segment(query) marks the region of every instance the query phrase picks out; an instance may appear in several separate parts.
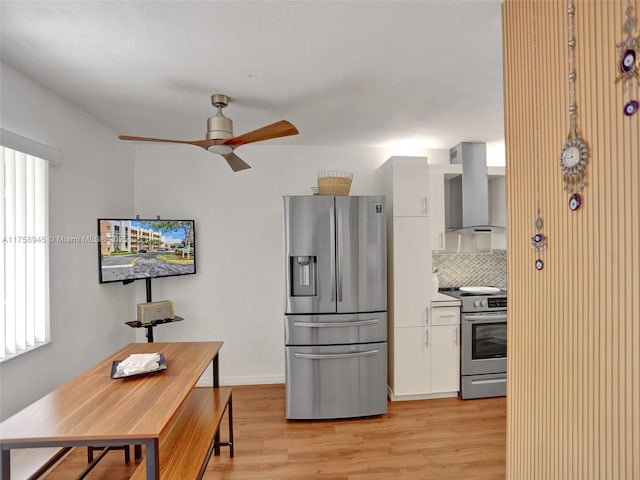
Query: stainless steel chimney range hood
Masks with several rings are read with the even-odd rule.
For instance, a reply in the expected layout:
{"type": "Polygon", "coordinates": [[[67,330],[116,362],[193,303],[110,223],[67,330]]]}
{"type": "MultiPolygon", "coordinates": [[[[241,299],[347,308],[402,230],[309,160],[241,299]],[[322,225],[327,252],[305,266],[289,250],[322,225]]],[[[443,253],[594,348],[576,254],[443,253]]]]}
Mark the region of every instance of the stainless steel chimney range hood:
{"type": "Polygon", "coordinates": [[[489,188],[486,157],[486,144],[481,142],[463,142],[450,149],[450,163],[463,165],[463,174],[450,181],[449,224],[448,231],[456,233],[467,233],[471,234],[488,233],[501,233],[505,231],[504,227],[489,224],[489,188]]]}

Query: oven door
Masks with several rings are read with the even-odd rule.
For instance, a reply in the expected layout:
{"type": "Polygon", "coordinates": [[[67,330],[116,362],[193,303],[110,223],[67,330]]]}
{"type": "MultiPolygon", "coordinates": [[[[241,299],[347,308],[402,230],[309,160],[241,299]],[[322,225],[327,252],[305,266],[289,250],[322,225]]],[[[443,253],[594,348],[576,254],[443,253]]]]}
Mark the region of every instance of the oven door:
{"type": "Polygon", "coordinates": [[[461,317],[461,332],[462,360],[461,371],[462,375],[474,375],[506,372],[507,362],[507,317],[506,312],[492,312],[488,313],[464,313],[461,317]]]}

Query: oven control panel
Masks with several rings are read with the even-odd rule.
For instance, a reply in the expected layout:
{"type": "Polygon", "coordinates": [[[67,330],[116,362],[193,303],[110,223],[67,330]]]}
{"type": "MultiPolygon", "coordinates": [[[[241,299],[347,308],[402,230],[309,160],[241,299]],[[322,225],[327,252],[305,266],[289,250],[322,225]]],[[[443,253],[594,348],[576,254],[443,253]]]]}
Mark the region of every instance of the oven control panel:
{"type": "Polygon", "coordinates": [[[507,297],[503,295],[497,295],[495,296],[464,296],[460,298],[461,302],[461,312],[481,312],[502,311],[506,311],[507,307],[507,297]]]}
{"type": "Polygon", "coordinates": [[[488,297],[487,300],[487,306],[492,309],[495,308],[507,309],[507,298],[505,297],[488,297]]]}

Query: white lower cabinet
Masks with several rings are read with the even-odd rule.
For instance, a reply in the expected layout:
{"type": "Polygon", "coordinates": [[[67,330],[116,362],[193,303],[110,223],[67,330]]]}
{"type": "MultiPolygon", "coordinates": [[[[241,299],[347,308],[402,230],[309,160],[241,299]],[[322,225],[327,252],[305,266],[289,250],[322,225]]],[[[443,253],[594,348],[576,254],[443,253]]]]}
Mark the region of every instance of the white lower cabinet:
{"type": "Polygon", "coordinates": [[[429,332],[429,327],[401,327],[394,330],[395,339],[394,343],[395,347],[394,381],[392,387],[393,396],[418,395],[429,391],[431,386],[431,352],[427,345],[429,332]]]}
{"type": "Polygon", "coordinates": [[[390,392],[392,400],[431,398],[456,396],[459,390],[460,380],[460,324],[459,307],[455,306],[432,307],[426,326],[397,327],[393,329],[393,342],[392,371],[390,371],[390,392]]]}
{"type": "Polygon", "coordinates": [[[432,333],[431,380],[431,393],[443,393],[458,392],[460,387],[460,306],[438,306],[438,302],[433,302],[430,316],[432,333]]]}
{"type": "Polygon", "coordinates": [[[460,383],[460,352],[459,347],[460,329],[460,325],[447,325],[445,326],[437,326],[431,327],[431,344],[432,348],[431,363],[431,393],[454,392],[458,392],[460,383]]]}

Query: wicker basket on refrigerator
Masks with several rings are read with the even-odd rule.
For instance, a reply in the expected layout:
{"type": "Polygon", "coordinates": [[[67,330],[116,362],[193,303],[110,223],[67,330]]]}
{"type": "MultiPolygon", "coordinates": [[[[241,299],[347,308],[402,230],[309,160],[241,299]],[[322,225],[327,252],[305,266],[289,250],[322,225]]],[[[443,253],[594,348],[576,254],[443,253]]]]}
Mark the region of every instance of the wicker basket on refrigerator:
{"type": "Polygon", "coordinates": [[[318,173],[317,186],[318,184],[318,194],[323,195],[348,195],[350,190],[353,176],[352,172],[340,171],[323,171],[318,173]]]}

